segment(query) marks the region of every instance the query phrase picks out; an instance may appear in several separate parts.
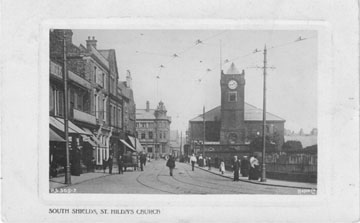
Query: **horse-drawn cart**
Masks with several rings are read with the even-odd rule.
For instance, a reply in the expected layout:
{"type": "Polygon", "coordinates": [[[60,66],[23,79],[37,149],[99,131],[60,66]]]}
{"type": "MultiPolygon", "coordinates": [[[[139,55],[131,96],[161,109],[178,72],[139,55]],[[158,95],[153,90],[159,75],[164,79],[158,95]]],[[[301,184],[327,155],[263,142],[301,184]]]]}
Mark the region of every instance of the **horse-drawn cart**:
{"type": "Polygon", "coordinates": [[[125,172],[128,167],[132,167],[135,172],[139,166],[138,163],[138,157],[137,153],[133,152],[134,153],[128,152],[128,153],[124,155],[123,160],[124,158],[124,165],[123,163],[124,170],[125,172]]]}

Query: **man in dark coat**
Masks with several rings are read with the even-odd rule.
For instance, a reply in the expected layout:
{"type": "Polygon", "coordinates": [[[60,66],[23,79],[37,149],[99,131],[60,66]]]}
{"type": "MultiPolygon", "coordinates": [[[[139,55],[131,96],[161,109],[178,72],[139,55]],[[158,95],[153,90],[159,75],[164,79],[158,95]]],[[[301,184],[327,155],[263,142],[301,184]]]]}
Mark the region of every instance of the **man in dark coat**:
{"type": "Polygon", "coordinates": [[[234,174],[234,178],[233,181],[239,181],[239,176],[240,162],[237,157],[238,156],[234,156],[233,167],[234,174]]]}
{"type": "Polygon", "coordinates": [[[170,172],[170,176],[173,176],[173,170],[175,167],[175,160],[173,156],[171,155],[170,155],[168,160],[167,161],[166,166],[169,167],[170,172]]]}
{"type": "Polygon", "coordinates": [[[110,155],[109,159],[108,159],[109,173],[110,174],[112,174],[113,160],[113,155],[110,155]]]}
{"type": "Polygon", "coordinates": [[[124,159],[123,159],[122,155],[119,155],[118,160],[118,172],[119,174],[123,174],[124,159]]]}
{"type": "Polygon", "coordinates": [[[146,162],[146,155],[145,154],[141,154],[140,157],[140,166],[142,172],[143,170],[143,168],[146,162]]]}

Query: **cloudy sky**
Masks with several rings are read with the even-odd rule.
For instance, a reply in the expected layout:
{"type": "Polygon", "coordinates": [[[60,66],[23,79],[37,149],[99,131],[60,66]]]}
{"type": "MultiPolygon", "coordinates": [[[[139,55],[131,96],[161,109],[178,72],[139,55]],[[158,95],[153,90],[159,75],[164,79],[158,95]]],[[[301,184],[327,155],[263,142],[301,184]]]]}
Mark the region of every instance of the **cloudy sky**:
{"type": "Polygon", "coordinates": [[[97,49],[115,49],[119,71],[120,80],[125,80],[126,70],[130,70],[133,78],[133,85],[135,100],[137,108],[145,108],[146,100],[150,101],[150,105],[153,109],[162,99],[168,111],[168,115],[172,117],[171,129],[185,132],[189,120],[202,113],[203,106],[208,110],[220,105],[220,43],[222,55],[222,69],[226,72],[232,61],[240,71],[244,68],[246,81],[245,90],[245,101],[257,107],[262,108],[263,71],[255,66],[263,66],[263,56],[262,52],[253,53],[255,49],[262,50],[266,44],[268,51],[268,65],[276,68],[269,69],[267,77],[267,111],[286,119],[285,128],[297,131],[301,128],[308,132],[317,125],[317,35],[316,31],[244,30],[73,30],[74,34],[73,39],[74,44],[86,46],[86,39],[90,36],[94,36],[98,40],[97,49]],[[296,41],[300,37],[305,40],[296,41]]]}

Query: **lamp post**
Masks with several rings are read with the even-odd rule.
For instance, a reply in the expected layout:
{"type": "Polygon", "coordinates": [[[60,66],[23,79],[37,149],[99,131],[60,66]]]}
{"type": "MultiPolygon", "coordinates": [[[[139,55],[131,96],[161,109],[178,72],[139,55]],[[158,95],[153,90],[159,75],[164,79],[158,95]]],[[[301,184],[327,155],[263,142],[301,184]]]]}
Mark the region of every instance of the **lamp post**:
{"type": "Polygon", "coordinates": [[[65,180],[65,184],[71,185],[70,161],[69,146],[69,144],[68,139],[69,141],[68,124],[68,111],[69,113],[68,104],[68,80],[67,63],[67,59],[66,52],[67,54],[66,47],[66,32],[67,31],[63,30],[63,71],[64,91],[64,128],[66,143],[66,161],[65,180]]]}
{"type": "Polygon", "coordinates": [[[264,70],[263,76],[264,74],[263,83],[263,119],[262,138],[262,167],[261,182],[266,182],[266,170],[265,163],[266,145],[266,63],[267,65],[266,57],[267,51],[266,46],[265,44],[264,51],[264,63],[263,72],[264,70]]]}

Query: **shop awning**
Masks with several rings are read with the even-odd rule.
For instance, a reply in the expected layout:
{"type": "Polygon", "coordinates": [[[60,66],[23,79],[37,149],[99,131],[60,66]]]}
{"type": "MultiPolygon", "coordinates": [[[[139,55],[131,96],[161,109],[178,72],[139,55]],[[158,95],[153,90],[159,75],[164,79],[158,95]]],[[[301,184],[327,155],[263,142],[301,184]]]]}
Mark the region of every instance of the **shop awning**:
{"type": "Polygon", "coordinates": [[[49,135],[50,141],[59,142],[65,142],[65,139],[58,135],[56,132],[49,128],[49,135]]]}
{"type": "Polygon", "coordinates": [[[135,152],[137,151],[124,140],[122,139],[119,140],[127,147],[135,152]]]}
{"type": "Polygon", "coordinates": [[[139,140],[138,139],[131,136],[128,136],[128,139],[129,137],[131,143],[133,146],[134,147],[135,147],[137,152],[145,152],[139,140]]]}
{"type": "MultiPolygon", "coordinates": [[[[91,135],[91,134],[86,132],[79,127],[75,125],[75,124],[70,121],[68,121],[68,130],[70,134],[76,134],[91,135]]],[[[64,132],[64,119],[56,117],[51,117],[50,115],[50,125],[54,126],[54,127],[63,132],[64,132]]]]}

